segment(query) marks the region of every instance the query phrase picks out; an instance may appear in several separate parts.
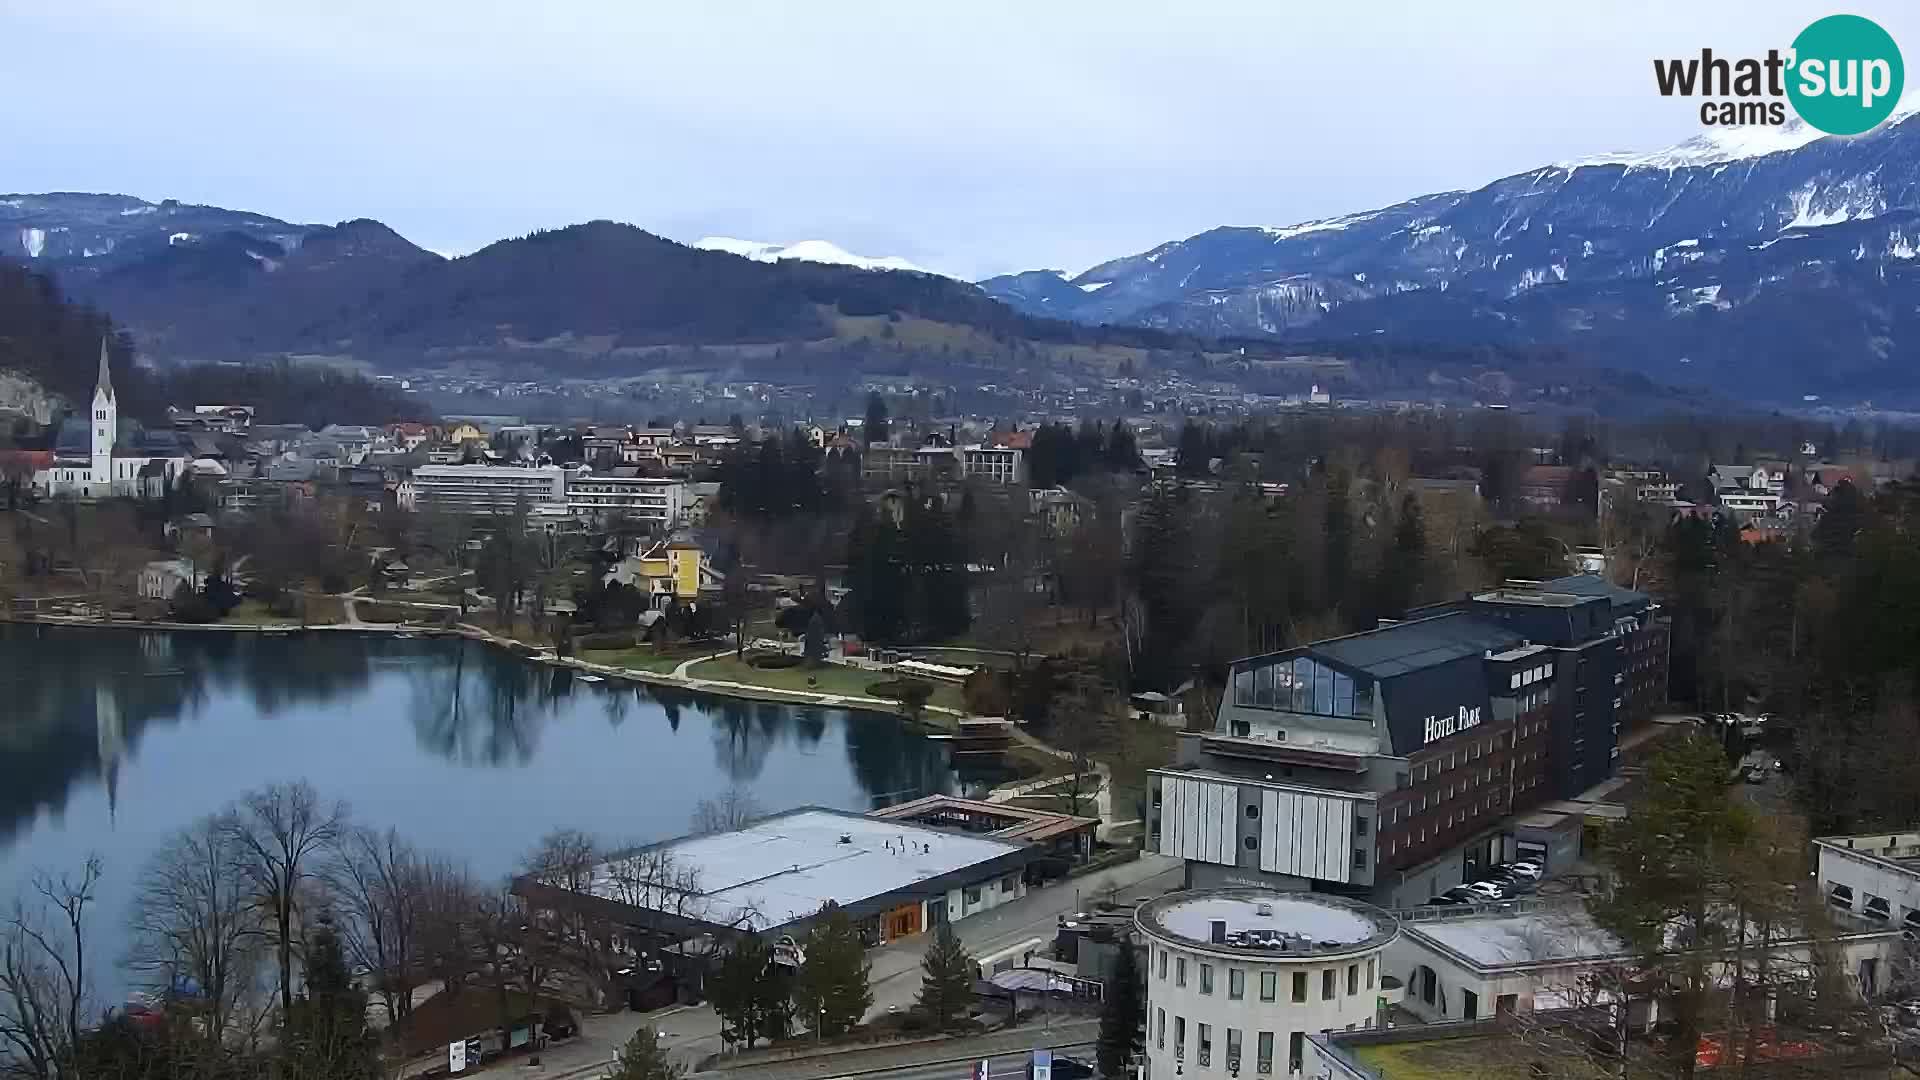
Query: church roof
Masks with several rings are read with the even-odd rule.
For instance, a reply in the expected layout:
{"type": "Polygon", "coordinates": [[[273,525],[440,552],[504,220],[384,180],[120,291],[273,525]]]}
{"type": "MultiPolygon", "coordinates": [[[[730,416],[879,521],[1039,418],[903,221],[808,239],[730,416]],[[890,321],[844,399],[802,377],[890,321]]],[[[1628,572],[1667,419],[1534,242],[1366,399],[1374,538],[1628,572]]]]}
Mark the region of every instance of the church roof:
{"type": "Polygon", "coordinates": [[[116,396],[112,385],[110,372],[108,339],[102,336],[96,387],[96,392],[104,392],[109,401],[113,401],[116,396]]]}

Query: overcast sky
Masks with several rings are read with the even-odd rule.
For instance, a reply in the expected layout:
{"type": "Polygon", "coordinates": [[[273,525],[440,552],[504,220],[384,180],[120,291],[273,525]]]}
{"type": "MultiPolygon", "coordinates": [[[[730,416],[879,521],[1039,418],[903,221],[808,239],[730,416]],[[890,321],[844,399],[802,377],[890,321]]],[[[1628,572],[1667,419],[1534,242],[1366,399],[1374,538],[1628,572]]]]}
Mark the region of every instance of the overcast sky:
{"type": "Polygon", "coordinates": [[[1222,224],[1283,224],[1365,209],[1604,150],[1659,147],[1700,133],[1695,106],[1654,93],[1650,58],[1714,50],[1738,56],[1785,46],[1812,19],[1843,9],[1877,19],[1920,63],[1920,5],[1873,2],[1841,9],[1779,2],[1415,3],[843,0],[694,3],[641,0],[496,4],[475,0],[187,0],[0,0],[0,38],[7,102],[0,125],[0,191],[88,190],[209,203],[311,222],[376,217],[425,247],[455,254],[537,228],[612,217],[688,242],[713,233],[781,243],[820,237],[867,255],[897,255],[962,277],[1041,267],[1075,270],[1222,224]]]}

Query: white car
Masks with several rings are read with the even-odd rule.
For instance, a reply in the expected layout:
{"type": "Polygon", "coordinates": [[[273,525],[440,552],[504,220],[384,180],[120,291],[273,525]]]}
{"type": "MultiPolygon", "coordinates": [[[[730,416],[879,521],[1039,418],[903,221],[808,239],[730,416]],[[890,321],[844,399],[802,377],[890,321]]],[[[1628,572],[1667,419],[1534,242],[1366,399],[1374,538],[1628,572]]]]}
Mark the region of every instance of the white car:
{"type": "Polygon", "coordinates": [[[1507,865],[1506,870],[1516,876],[1532,881],[1538,881],[1543,875],[1542,869],[1536,864],[1521,862],[1507,865]]]}
{"type": "Polygon", "coordinates": [[[1485,902],[1498,901],[1505,898],[1505,890],[1490,882],[1476,882],[1464,887],[1485,902]]]}

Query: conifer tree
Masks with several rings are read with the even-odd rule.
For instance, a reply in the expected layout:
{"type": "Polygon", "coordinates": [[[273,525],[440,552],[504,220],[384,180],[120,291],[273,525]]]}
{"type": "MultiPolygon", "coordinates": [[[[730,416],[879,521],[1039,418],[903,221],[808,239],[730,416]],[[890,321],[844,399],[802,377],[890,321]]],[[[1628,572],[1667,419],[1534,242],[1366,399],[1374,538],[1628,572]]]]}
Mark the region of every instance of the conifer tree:
{"type": "Polygon", "coordinates": [[[959,941],[950,923],[943,923],[937,928],[932,942],[923,959],[923,983],[917,1001],[918,1008],[943,1031],[952,1027],[957,1019],[964,1017],[974,999],[973,987],[975,968],[973,961],[959,941]]]}
{"type": "Polygon", "coordinates": [[[1096,1049],[1100,1073],[1107,1077],[1124,1076],[1126,1064],[1145,1047],[1142,1035],[1143,1006],[1136,953],[1130,941],[1121,941],[1112,981],[1107,988],[1096,1049]]]}
{"type": "Polygon", "coordinates": [[[672,1062],[659,1042],[657,1032],[652,1027],[641,1027],[619,1052],[612,1069],[606,1076],[606,1080],[679,1080],[686,1072],[685,1066],[672,1062]]]}
{"type": "Polygon", "coordinates": [[[845,912],[829,900],[814,924],[805,946],[805,961],[795,985],[794,1000],[802,1017],[824,1037],[841,1035],[860,1022],[873,1002],[863,945],[845,912]]]}
{"type": "Polygon", "coordinates": [[[352,982],[337,933],[324,921],[309,938],[304,957],[305,990],[287,1013],[281,1039],[282,1075],[289,1080],[371,1080],[381,1075],[376,1039],[366,1024],[366,997],[352,982]]]}

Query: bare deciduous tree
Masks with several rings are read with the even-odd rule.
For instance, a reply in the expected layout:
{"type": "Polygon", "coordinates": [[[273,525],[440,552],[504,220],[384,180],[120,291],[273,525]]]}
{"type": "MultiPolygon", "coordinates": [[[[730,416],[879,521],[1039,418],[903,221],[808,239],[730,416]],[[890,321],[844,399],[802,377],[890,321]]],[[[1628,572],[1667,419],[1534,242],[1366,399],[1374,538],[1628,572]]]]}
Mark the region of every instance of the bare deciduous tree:
{"type": "Polygon", "coordinates": [[[692,815],[692,830],[696,835],[729,831],[743,827],[764,814],[764,809],[747,790],[736,786],[728,789],[716,798],[700,800],[692,815]]]}
{"type": "Polygon", "coordinates": [[[78,876],[37,874],[30,885],[36,899],[17,898],[10,916],[0,926],[0,1073],[44,1080],[70,1071],[91,1002],[91,990],[87,967],[85,924],[102,870],[98,856],[88,858],[78,876]]]}
{"type": "Polygon", "coordinates": [[[302,781],[289,784],[274,784],[243,796],[229,820],[235,840],[246,855],[243,864],[256,898],[270,910],[277,957],[281,1008],[290,1011],[294,997],[292,975],[296,913],[300,891],[315,872],[323,850],[334,843],[348,823],[345,803],[325,804],[310,785],[302,781]]]}
{"type": "Polygon", "coordinates": [[[231,815],[219,815],[203,819],[173,834],[149,862],[137,886],[132,919],[134,943],[129,966],[169,993],[190,982],[200,1001],[206,1038],[214,1042],[228,1037],[254,1002],[269,931],[247,868],[249,854],[241,844],[231,815]]]}
{"type": "Polygon", "coordinates": [[[410,1014],[413,990],[425,981],[420,964],[421,940],[432,870],[425,859],[392,828],[383,833],[364,827],[342,829],[326,874],[336,899],[343,948],[352,964],[371,975],[372,989],[380,996],[393,1023],[410,1014]]]}

